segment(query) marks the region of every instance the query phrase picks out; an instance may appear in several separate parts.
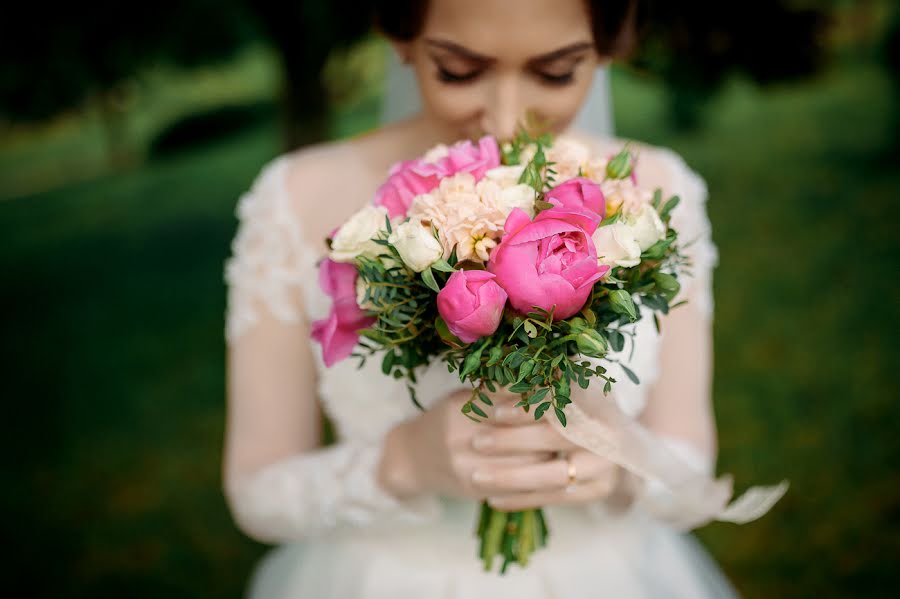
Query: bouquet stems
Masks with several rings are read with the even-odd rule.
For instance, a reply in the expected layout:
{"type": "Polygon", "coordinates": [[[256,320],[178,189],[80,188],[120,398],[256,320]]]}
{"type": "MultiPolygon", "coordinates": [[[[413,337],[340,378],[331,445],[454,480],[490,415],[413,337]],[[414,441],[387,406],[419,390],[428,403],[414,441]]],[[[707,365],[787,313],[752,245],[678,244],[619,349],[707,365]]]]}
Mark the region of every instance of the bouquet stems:
{"type": "Polygon", "coordinates": [[[477,532],[480,539],[480,548],[479,553],[486,571],[492,571],[495,557],[504,559],[499,573],[504,574],[511,563],[517,563],[522,567],[526,566],[531,555],[538,548],[545,546],[548,532],[545,520],[541,509],[532,509],[521,511],[504,512],[490,507],[486,500],[481,503],[481,509],[477,532]]]}

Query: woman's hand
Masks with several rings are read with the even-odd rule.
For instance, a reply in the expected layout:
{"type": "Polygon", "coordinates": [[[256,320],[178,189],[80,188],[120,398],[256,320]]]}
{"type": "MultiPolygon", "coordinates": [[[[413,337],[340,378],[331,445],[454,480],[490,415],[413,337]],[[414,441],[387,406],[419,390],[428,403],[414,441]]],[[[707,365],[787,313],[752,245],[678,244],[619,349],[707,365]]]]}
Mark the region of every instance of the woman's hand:
{"type": "Polygon", "coordinates": [[[532,414],[514,406],[520,396],[503,391],[490,395],[494,406],[482,406],[490,417],[478,423],[469,420],[459,411],[472,394],[468,391],[460,391],[452,394],[422,414],[395,427],[388,436],[379,476],[384,485],[400,498],[423,492],[435,492],[452,496],[482,499],[488,497],[492,507],[510,511],[556,504],[589,502],[607,497],[617,485],[618,469],[614,464],[573,444],[561,436],[545,418],[536,422],[532,414]],[[568,492],[569,468],[567,460],[556,456],[556,452],[568,452],[575,467],[576,483],[568,492]]]}
{"type": "Polygon", "coordinates": [[[492,417],[475,423],[461,412],[461,407],[471,398],[471,390],[461,390],[452,393],[426,411],[396,426],[387,436],[378,475],[383,486],[400,498],[423,493],[438,493],[454,497],[483,498],[486,494],[475,484],[473,472],[482,472],[514,466],[523,466],[547,460],[550,456],[549,452],[535,451],[493,456],[478,452],[471,442],[477,434],[489,432],[501,427],[499,420],[492,417]]]}
{"type": "Polygon", "coordinates": [[[587,503],[603,499],[611,495],[619,483],[620,466],[570,442],[557,432],[546,415],[538,421],[534,420],[533,411],[527,413],[520,407],[513,406],[520,398],[516,395],[504,393],[489,414],[500,425],[480,432],[473,438],[473,447],[482,455],[495,457],[504,456],[509,457],[527,455],[537,452],[549,454],[549,459],[523,464],[505,464],[477,470],[473,475],[476,487],[488,498],[488,503],[494,508],[510,511],[527,509],[550,505],[587,503]],[[574,466],[575,484],[569,487],[569,461],[574,466]]]}

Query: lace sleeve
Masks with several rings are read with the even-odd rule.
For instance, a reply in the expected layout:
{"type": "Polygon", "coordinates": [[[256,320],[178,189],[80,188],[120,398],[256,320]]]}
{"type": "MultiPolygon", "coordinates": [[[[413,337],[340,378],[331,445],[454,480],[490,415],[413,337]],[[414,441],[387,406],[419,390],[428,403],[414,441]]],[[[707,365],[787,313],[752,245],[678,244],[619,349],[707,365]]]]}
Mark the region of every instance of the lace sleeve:
{"type": "Polygon", "coordinates": [[[294,298],[306,280],[316,280],[315,276],[309,278],[309,269],[315,269],[315,254],[304,241],[299,222],[285,187],[286,173],[292,154],[282,154],[264,166],[248,190],[240,197],[236,210],[239,226],[231,246],[232,254],[225,267],[225,278],[228,288],[226,323],[226,338],[230,344],[258,321],[260,308],[264,306],[278,319],[287,322],[297,322],[301,317],[301,311],[294,298]]]}
{"type": "MultiPolygon", "coordinates": [[[[329,446],[301,452],[295,438],[297,428],[280,424],[314,416],[314,410],[303,408],[316,399],[315,369],[301,369],[302,354],[297,353],[297,371],[308,372],[308,377],[291,376],[282,369],[289,368],[295,356],[282,352],[296,346],[279,338],[282,333],[269,330],[240,351],[229,375],[232,380],[229,402],[229,444],[244,456],[276,454],[266,448],[297,445],[298,452],[257,467],[227,473],[225,490],[231,512],[242,531],[263,542],[284,542],[325,532],[341,526],[375,527],[400,522],[420,522],[436,517],[440,507],[437,496],[424,495],[402,500],[396,499],[378,484],[377,475],[386,433],[343,439],[329,446]],[[267,359],[259,353],[278,353],[277,360],[267,359]]],[[[283,154],[263,167],[248,191],[241,195],[236,209],[239,224],[225,269],[228,297],[225,336],[230,346],[238,346],[244,334],[269,314],[280,322],[293,323],[314,319],[326,309],[327,298],[318,291],[316,265],[318,252],[305,241],[297,208],[284,184],[292,154],[283,154]]],[[[321,358],[314,347],[314,366],[321,367],[321,358]]]]}
{"type": "Polygon", "coordinates": [[[344,441],[315,451],[294,456],[270,465],[257,472],[235,479],[228,485],[227,494],[232,515],[242,530],[254,538],[266,542],[283,542],[322,534],[341,527],[390,528],[398,524],[418,524],[432,521],[439,516],[442,507],[437,495],[425,494],[402,500],[396,499],[377,484],[376,473],[384,445],[382,438],[371,442],[344,441]]]}
{"type": "Polygon", "coordinates": [[[712,319],[714,304],[712,285],[713,271],[718,263],[718,250],[712,239],[712,229],[706,208],[708,193],[706,182],[699,174],[689,167],[680,155],[668,148],[661,147],[657,150],[668,171],[669,189],[665,190],[670,195],[677,194],[680,198],[680,204],[673,210],[671,224],[679,232],[679,241],[683,252],[690,261],[689,275],[681,278],[682,288],[673,303],[686,299],[695,303],[702,314],[708,319],[712,319]]]}

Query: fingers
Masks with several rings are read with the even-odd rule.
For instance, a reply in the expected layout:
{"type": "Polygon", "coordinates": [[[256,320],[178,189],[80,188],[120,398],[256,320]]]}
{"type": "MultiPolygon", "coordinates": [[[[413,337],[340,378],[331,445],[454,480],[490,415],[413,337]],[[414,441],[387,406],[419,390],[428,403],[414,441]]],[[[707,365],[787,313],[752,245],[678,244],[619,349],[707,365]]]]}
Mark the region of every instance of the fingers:
{"type": "Polygon", "coordinates": [[[569,490],[564,489],[560,490],[515,493],[491,496],[487,499],[489,505],[496,509],[507,511],[513,511],[538,508],[550,505],[571,504],[581,504],[600,500],[609,496],[615,488],[617,482],[615,476],[609,476],[576,484],[569,490]]]}
{"type": "Polygon", "coordinates": [[[538,451],[572,451],[582,449],[564,438],[547,422],[536,422],[532,419],[529,423],[515,426],[495,426],[476,431],[472,438],[472,447],[480,453],[487,455],[501,455],[513,453],[524,453],[538,451]]]}
{"type": "MultiPolygon", "coordinates": [[[[516,493],[536,493],[561,490],[569,484],[569,471],[568,462],[564,459],[552,459],[546,461],[522,465],[488,466],[480,463],[472,473],[472,483],[474,488],[489,496],[516,493]]],[[[582,483],[608,478],[617,466],[603,458],[585,450],[571,452],[571,460],[575,467],[577,482],[582,483]]]]}

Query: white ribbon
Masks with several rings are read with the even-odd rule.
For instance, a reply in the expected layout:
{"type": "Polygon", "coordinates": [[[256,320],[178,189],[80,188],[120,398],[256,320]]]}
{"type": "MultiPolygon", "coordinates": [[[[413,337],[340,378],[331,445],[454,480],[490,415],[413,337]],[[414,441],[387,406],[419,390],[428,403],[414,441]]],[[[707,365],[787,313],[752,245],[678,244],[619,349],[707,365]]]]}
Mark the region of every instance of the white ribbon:
{"type": "Polygon", "coordinates": [[[641,507],[678,530],[690,530],[714,520],[743,524],[762,517],[786,492],[790,484],[785,480],[774,486],[751,488],[738,498],[729,503],[733,495],[733,481],[730,474],[714,479],[688,464],[675,454],[649,430],[622,412],[611,395],[579,399],[573,392],[572,403],[565,407],[567,424],[564,428],[551,414],[549,418],[560,434],[570,441],[621,466],[648,482],[656,480],[666,488],[668,495],[665,501],[644,501],[641,507]]]}

